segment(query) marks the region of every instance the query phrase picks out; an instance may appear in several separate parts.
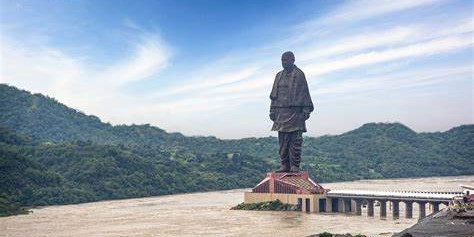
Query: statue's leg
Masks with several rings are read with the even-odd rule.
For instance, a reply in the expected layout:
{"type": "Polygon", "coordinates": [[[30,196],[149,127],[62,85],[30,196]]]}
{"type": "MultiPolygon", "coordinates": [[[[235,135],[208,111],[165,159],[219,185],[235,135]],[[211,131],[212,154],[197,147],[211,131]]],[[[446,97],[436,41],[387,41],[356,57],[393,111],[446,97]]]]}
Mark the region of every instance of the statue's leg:
{"type": "Polygon", "coordinates": [[[289,155],[291,167],[291,171],[296,172],[300,171],[299,170],[301,158],[302,146],[303,142],[302,131],[295,131],[291,133],[291,138],[289,144],[289,155]]]}
{"type": "Polygon", "coordinates": [[[279,152],[281,163],[281,169],[277,171],[282,172],[286,172],[290,170],[290,166],[289,149],[289,133],[282,132],[278,132],[279,144],[280,147],[279,152]]]}

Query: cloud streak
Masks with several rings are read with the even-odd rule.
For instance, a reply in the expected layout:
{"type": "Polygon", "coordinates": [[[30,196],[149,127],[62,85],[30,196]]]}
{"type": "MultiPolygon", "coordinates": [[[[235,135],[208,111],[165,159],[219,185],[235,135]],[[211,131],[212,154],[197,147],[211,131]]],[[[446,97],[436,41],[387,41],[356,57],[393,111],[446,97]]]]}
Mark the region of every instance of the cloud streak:
{"type": "Polygon", "coordinates": [[[389,75],[379,75],[367,78],[350,78],[341,82],[327,83],[312,91],[312,93],[322,96],[330,96],[353,95],[354,93],[367,92],[375,92],[391,90],[396,90],[420,87],[446,82],[444,81],[458,75],[468,76],[472,72],[472,68],[469,66],[464,66],[462,67],[453,67],[439,68],[434,70],[430,69],[426,69],[399,73],[393,73],[389,75]]]}
{"type": "Polygon", "coordinates": [[[171,49],[163,43],[158,34],[147,33],[141,37],[139,42],[134,44],[134,52],[131,57],[115,65],[110,66],[107,68],[96,77],[100,80],[104,80],[113,85],[122,85],[126,83],[140,80],[148,78],[158,73],[169,65],[169,61],[172,55],[171,49]]]}
{"type": "Polygon", "coordinates": [[[330,16],[322,21],[327,22],[335,22],[335,23],[343,21],[356,21],[370,18],[388,14],[405,10],[428,5],[431,5],[435,3],[440,2],[439,0],[400,0],[396,1],[386,0],[359,0],[357,1],[351,1],[347,4],[343,5],[335,10],[330,16]]]}
{"type": "Polygon", "coordinates": [[[0,82],[13,85],[36,92],[43,93],[56,98],[70,106],[95,114],[107,119],[112,117],[113,111],[104,111],[104,107],[112,106],[117,108],[132,107],[133,99],[121,93],[121,89],[128,83],[146,79],[157,74],[168,66],[172,54],[170,50],[157,34],[145,33],[133,45],[132,55],[106,67],[97,69],[91,65],[86,64],[81,58],[68,55],[56,48],[48,47],[38,49],[32,46],[18,44],[9,39],[2,38],[0,50],[1,59],[1,67],[0,82]]]}
{"type": "Polygon", "coordinates": [[[360,54],[327,62],[314,62],[306,64],[307,74],[311,77],[320,75],[344,69],[349,69],[365,65],[369,65],[411,57],[415,57],[431,55],[448,52],[466,47],[471,46],[473,42],[470,36],[460,36],[458,37],[448,37],[440,39],[431,40],[427,42],[419,43],[407,46],[391,49],[379,51],[374,51],[360,54]]]}

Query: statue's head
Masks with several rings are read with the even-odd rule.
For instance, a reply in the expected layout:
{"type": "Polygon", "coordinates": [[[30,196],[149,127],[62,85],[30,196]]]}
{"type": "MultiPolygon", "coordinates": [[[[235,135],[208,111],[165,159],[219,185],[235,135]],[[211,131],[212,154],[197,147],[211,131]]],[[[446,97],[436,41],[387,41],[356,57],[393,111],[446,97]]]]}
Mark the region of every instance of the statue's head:
{"type": "Polygon", "coordinates": [[[286,51],[288,52],[283,53],[281,59],[283,68],[286,69],[287,69],[291,68],[294,64],[295,60],[295,56],[294,55],[291,51],[286,51]]]}

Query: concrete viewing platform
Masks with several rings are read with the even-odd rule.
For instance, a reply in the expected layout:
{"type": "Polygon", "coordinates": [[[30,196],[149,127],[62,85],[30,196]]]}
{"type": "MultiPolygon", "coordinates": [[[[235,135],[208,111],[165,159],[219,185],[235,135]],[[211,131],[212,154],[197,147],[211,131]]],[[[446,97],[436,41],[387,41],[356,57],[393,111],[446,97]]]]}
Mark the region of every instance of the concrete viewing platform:
{"type": "Polygon", "coordinates": [[[385,218],[387,215],[387,202],[394,218],[399,218],[400,212],[399,203],[403,202],[405,206],[405,218],[413,218],[413,204],[417,203],[419,207],[419,217],[422,218],[426,216],[426,204],[432,205],[430,209],[434,212],[439,211],[440,204],[448,205],[448,203],[453,197],[462,195],[462,192],[440,192],[384,190],[385,191],[351,190],[330,190],[324,188],[310,178],[308,172],[284,173],[271,172],[253,188],[251,192],[245,192],[244,197],[244,203],[255,203],[269,201],[273,201],[277,199],[284,203],[295,205],[303,212],[308,212],[319,213],[317,212],[349,213],[361,215],[363,206],[367,207],[367,216],[374,216],[374,205],[380,206],[380,217],[385,218]]]}

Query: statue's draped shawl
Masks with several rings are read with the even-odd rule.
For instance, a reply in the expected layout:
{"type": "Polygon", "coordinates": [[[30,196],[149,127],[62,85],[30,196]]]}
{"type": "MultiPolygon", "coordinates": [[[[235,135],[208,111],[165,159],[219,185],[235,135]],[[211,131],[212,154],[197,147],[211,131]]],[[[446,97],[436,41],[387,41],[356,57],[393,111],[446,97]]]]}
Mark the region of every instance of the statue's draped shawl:
{"type": "Polygon", "coordinates": [[[278,84],[282,77],[283,71],[278,72],[276,76],[270,96],[271,102],[271,108],[282,107],[307,107],[311,113],[314,109],[307,83],[304,73],[298,67],[294,66],[293,70],[288,78],[289,82],[289,92],[287,101],[283,101],[278,99],[278,84]]]}

